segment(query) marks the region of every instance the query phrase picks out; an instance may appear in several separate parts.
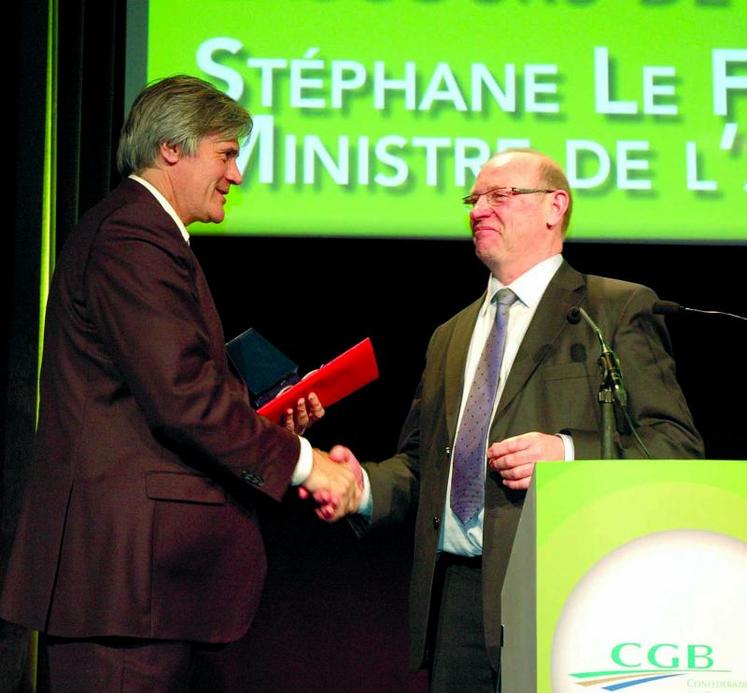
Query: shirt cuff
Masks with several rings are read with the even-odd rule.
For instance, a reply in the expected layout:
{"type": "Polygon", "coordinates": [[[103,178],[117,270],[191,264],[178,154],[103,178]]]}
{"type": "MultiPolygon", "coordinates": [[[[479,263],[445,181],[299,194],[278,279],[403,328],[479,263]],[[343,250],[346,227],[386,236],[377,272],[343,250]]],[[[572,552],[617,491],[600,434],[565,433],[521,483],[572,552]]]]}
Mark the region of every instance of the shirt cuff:
{"type": "Polygon", "coordinates": [[[296,486],[303,484],[307,479],[311,473],[313,464],[313,455],[311,445],[308,440],[298,435],[300,446],[299,457],[291,478],[291,485],[296,486]]]}
{"type": "Polygon", "coordinates": [[[567,434],[558,433],[557,436],[562,440],[564,448],[564,461],[575,461],[575,449],[572,437],[567,434]]]}
{"type": "Polygon", "coordinates": [[[366,470],[362,468],[363,484],[364,484],[358,511],[356,513],[370,520],[372,516],[373,509],[373,505],[371,491],[370,480],[366,470]]]}

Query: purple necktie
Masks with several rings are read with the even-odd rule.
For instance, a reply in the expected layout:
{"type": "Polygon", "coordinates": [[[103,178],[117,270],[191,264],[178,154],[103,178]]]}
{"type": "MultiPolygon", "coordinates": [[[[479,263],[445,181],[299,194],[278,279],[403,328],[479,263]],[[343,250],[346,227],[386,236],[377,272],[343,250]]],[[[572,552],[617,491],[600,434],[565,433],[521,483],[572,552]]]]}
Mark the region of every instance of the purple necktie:
{"type": "Polygon", "coordinates": [[[498,291],[491,301],[497,304],[495,322],[486,342],[476,370],[462,417],[454,451],[450,507],[464,525],[479,513],[484,504],[484,477],[483,472],[486,462],[486,442],[499,381],[506,338],[506,328],[510,306],[516,299],[516,295],[509,289],[505,288],[498,291]]]}

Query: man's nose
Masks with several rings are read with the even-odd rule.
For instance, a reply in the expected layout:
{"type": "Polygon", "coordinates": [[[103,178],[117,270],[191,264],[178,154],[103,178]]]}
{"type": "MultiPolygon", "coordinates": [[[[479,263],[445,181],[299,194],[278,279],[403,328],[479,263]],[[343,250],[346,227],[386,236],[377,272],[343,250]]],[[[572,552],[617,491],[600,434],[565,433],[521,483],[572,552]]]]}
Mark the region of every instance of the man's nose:
{"type": "Polygon", "coordinates": [[[238,185],[242,182],[243,178],[242,174],[238,167],[237,158],[233,158],[228,169],[226,174],[226,178],[231,184],[238,185]]]}
{"type": "Polygon", "coordinates": [[[485,194],[477,198],[477,201],[470,211],[470,218],[473,222],[478,219],[484,218],[490,215],[493,210],[487,202],[485,194]]]}

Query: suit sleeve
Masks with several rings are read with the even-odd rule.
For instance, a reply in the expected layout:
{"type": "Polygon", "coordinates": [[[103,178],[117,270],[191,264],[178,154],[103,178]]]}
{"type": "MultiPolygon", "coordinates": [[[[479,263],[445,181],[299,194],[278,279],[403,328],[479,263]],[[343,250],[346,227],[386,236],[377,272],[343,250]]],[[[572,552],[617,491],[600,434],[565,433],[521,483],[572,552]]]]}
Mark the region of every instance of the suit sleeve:
{"type": "MultiPolygon", "coordinates": [[[[639,285],[622,305],[616,320],[612,317],[611,346],[619,356],[628,396],[628,409],[637,433],[653,458],[701,458],[704,454],[702,441],[695,427],[683,394],[677,381],[669,337],[663,319],[652,314],[651,305],[656,299],[654,291],[639,285]]],[[[601,456],[601,443],[598,431],[569,430],[574,442],[576,459],[593,459],[601,456]]],[[[625,458],[641,458],[645,456],[625,423],[618,421],[617,445],[619,456],[625,458]]]]}
{"type": "Polygon", "coordinates": [[[237,477],[277,499],[285,492],[299,455],[299,438],[257,415],[248,404],[243,388],[228,369],[220,324],[206,286],[198,286],[198,269],[187,246],[175,235],[172,220],[149,205],[137,205],[115,213],[102,224],[90,251],[85,276],[85,306],[91,330],[100,341],[102,358],[111,358],[111,368],[117,369],[124,388],[129,390],[147,419],[153,433],[167,445],[190,453],[205,464],[237,477]]]}
{"type": "MultiPolygon", "coordinates": [[[[425,369],[417,388],[408,415],[402,427],[398,443],[397,453],[392,457],[380,463],[366,463],[364,466],[371,482],[372,509],[371,526],[378,524],[403,521],[409,513],[415,510],[419,494],[421,453],[424,440],[422,426],[424,401],[427,400],[431,408],[443,406],[443,378],[438,375],[439,370],[435,363],[440,362],[443,349],[443,326],[433,334],[427,349],[425,369]]],[[[427,415],[431,419],[434,415],[431,410],[427,415]]]]}
{"type": "Polygon", "coordinates": [[[371,525],[383,523],[403,521],[418,498],[420,450],[420,415],[422,380],[418,387],[409,412],[401,432],[396,455],[380,463],[366,463],[364,466],[368,474],[371,486],[372,507],[371,525]]]}

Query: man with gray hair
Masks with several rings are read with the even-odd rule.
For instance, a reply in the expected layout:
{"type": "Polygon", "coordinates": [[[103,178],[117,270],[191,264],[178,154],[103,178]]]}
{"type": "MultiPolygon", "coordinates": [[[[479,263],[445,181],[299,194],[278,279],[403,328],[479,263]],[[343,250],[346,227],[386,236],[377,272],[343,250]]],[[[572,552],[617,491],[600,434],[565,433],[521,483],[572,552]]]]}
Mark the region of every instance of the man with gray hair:
{"type": "Polygon", "coordinates": [[[195,221],[220,223],[229,189],[242,181],[236,162],[240,141],[252,127],[248,112],[208,83],[186,75],[151,83],[135,100],[121,136],[117,162],[125,180],[104,200],[85,214],[60,253],[48,301],[41,385],[41,404],[34,460],[0,602],[0,616],[44,632],[52,691],[172,691],[184,686],[195,646],[239,640],[247,631],[257,606],[266,570],[266,559],[254,508],[257,493],[280,499],[291,484],[342,509],[355,507],[359,491],[351,472],[312,447],[298,434],[324,411],[315,396],[300,401],[281,427],[254,413],[244,385],[228,364],[221,324],[202,271],[190,247],[186,226],[195,221]]]}

